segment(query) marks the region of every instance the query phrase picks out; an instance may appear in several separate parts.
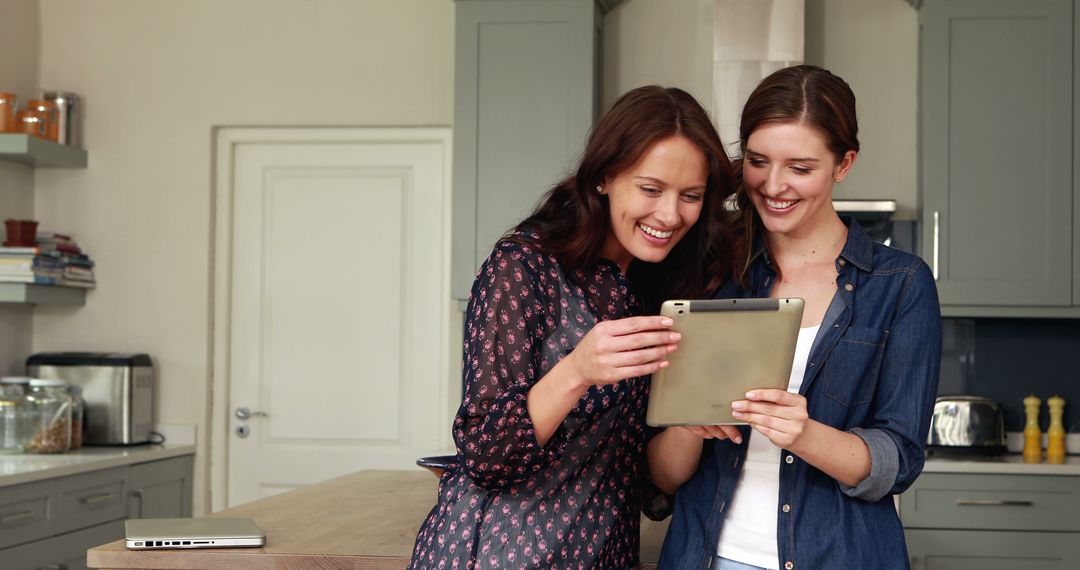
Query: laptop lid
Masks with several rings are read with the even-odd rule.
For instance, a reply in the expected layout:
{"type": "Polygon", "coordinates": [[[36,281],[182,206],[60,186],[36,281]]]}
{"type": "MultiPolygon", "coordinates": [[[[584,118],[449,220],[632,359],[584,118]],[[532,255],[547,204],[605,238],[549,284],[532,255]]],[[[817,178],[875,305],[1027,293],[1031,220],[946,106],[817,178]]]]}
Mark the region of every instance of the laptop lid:
{"type": "Polygon", "coordinates": [[[196,518],[129,519],[125,521],[126,547],[133,549],[256,547],[265,545],[265,534],[251,518],[202,517],[196,518]]]}

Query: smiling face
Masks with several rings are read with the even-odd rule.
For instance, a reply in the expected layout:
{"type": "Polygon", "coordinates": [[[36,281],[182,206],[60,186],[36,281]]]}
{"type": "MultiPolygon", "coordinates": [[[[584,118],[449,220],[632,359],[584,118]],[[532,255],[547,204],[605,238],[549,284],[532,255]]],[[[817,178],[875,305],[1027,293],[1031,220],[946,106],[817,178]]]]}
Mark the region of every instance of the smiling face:
{"type": "Polygon", "coordinates": [[[656,142],[630,167],[606,181],[601,188],[608,197],[611,230],[602,252],[603,256],[618,263],[624,274],[633,258],[655,263],[662,261],[697,221],[701,213],[708,177],[707,161],[703,152],[683,135],[675,135],[656,142]]]}
{"type": "Polygon", "coordinates": [[[835,183],[842,181],[850,170],[857,153],[849,150],[839,163],[827,147],[824,135],[817,129],[801,123],[771,123],[763,125],[752,132],[747,142],[743,162],[743,177],[745,188],[767,231],[794,238],[805,237],[837,216],[832,205],[832,190],[835,183]]]}

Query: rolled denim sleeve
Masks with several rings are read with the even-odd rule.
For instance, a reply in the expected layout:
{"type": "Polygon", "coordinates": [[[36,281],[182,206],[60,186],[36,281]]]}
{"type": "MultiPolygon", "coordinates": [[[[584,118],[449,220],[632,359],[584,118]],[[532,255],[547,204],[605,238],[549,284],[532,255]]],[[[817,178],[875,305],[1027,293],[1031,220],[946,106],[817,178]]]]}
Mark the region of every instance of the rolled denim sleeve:
{"type": "Polygon", "coordinates": [[[941,354],[941,334],[940,311],[936,288],[930,269],[920,259],[912,271],[899,297],[882,361],[877,389],[870,411],[871,425],[851,431],[866,441],[871,454],[871,474],[856,487],[843,490],[847,495],[869,501],[876,501],[888,495],[901,493],[911,485],[921,472],[925,461],[925,446],[933,404],[937,391],[941,354]]]}
{"type": "Polygon", "coordinates": [[[854,487],[839,483],[842,492],[851,497],[871,502],[875,502],[888,494],[896,481],[899,470],[899,452],[895,443],[891,437],[881,430],[873,429],[854,428],[850,432],[861,438],[867,445],[871,458],[871,470],[869,475],[854,487]]]}

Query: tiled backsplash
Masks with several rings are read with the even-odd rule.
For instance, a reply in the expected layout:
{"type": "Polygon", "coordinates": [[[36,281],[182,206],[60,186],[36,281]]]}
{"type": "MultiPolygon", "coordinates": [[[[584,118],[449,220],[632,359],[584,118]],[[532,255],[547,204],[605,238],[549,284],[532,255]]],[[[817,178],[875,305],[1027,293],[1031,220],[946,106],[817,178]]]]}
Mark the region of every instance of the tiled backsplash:
{"type": "Polygon", "coordinates": [[[1059,395],[1066,400],[1064,422],[1067,432],[1080,433],[1080,319],[993,319],[987,318],[967,319],[945,318],[943,322],[943,342],[942,369],[939,394],[968,394],[988,397],[998,402],[1004,410],[1005,428],[1007,432],[1023,431],[1025,416],[1021,400],[1032,393],[1043,400],[1040,415],[1040,427],[1045,432],[1050,421],[1045,401],[1051,396],[1059,395]]]}

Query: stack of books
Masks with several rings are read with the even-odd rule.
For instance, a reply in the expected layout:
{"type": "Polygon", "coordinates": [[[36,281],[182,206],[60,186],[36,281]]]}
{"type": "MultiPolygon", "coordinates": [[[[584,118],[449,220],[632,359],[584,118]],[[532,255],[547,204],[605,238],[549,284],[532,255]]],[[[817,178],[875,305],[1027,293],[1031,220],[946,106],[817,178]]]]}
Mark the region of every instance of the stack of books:
{"type": "Polygon", "coordinates": [[[68,286],[90,288],[96,285],[93,271],[94,263],[69,235],[52,232],[39,232],[36,237],[37,245],[33,247],[0,247],[0,283],[5,282],[68,286]]]}

